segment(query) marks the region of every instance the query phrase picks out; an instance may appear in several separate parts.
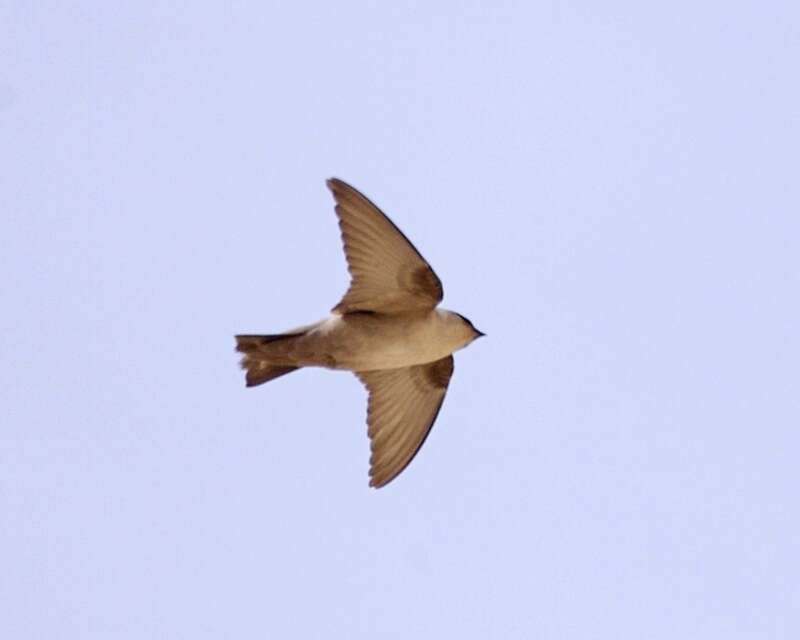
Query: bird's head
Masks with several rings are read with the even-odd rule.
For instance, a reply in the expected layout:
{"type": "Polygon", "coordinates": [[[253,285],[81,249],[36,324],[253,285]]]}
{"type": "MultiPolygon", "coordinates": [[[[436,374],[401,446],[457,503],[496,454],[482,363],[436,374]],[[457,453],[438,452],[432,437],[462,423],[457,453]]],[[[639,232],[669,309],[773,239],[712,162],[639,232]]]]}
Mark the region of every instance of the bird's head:
{"type": "Polygon", "coordinates": [[[462,347],[467,345],[476,339],[485,335],[485,334],[474,327],[470,320],[458,313],[448,311],[446,314],[446,321],[453,326],[453,329],[461,340],[462,347]]]}

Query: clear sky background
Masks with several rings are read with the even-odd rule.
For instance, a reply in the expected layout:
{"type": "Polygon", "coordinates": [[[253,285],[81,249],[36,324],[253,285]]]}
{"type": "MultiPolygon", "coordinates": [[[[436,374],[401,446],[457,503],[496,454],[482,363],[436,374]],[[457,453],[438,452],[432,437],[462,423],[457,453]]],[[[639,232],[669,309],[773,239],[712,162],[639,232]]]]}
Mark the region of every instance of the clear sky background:
{"type": "Polygon", "coordinates": [[[4,3],[0,15],[0,635],[4,638],[319,638],[786,639],[800,637],[800,337],[800,10],[795,2],[678,2],[220,3],[4,3]],[[456,355],[456,370],[439,420],[420,454],[402,476],[380,492],[368,488],[364,390],[352,374],[308,369],[255,389],[245,389],[232,344],[235,332],[275,332],[324,317],[349,282],[326,177],[345,178],[377,202],[417,245],[445,283],[445,305],[467,316],[489,336],[456,355]]]}

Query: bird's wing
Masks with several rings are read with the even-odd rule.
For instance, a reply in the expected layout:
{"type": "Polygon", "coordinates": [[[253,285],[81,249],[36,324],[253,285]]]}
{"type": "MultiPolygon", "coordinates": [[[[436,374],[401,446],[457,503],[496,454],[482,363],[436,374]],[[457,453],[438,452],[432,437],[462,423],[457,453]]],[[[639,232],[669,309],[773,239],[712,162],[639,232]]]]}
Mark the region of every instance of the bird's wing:
{"type": "Polygon", "coordinates": [[[367,423],[371,446],[370,471],[370,486],[379,488],[391,481],[409,464],[421,447],[434,423],[443,402],[454,367],[453,356],[448,357],[427,364],[395,369],[360,372],[356,373],[369,392],[367,423]]]}
{"type": "Polygon", "coordinates": [[[336,203],[335,209],[338,217],[351,281],[348,291],[333,311],[341,313],[364,311],[387,313],[399,313],[416,310],[431,310],[443,299],[442,284],[430,266],[412,244],[381,210],[354,188],[340,180],[334,178],[327,181],[336,203]]]}

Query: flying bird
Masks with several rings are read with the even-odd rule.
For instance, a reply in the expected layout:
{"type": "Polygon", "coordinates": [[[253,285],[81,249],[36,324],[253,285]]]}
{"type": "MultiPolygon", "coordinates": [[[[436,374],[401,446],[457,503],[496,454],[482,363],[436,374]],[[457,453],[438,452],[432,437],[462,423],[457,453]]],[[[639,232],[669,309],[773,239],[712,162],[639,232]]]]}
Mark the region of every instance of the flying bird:
{"type": "Polygon", "coordinates": [[[242,353],[241,366],[246,372],[247,387],[259,385],[304,367],[314,366],[353,371],[368,391],[367,422],[371,448],[370,467],[370,486],[378,488],[387,484],[405,469],[422,446],[441,408],[454,369],[453,352],[464,347],[483,335],[463,315],[436,307],[444,297],[441,281],[416,248],[383,212],[355,188],[334,177],[326,182],[333,195],[351,281],[349,288],[329,317],[316,323],[274,335],[236,335],[236,350],[242,353]]]}

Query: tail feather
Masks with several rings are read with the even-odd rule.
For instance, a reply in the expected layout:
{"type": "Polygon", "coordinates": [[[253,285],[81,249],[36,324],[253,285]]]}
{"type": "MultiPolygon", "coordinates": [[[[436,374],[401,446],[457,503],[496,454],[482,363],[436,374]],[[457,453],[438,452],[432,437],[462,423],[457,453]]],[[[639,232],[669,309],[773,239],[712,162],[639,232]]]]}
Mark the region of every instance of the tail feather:
{"type": "Polygon", "coordinates": [[[288,366],[284,367],[280,366],[271,366],[262,361],[256,361],[247,366],[246,375],[246,386],[251,387],[256,386],[297,370],[300,367],[294,367],[288,366]]]}
{"type": "Polygon", "coordinates": [[[236,335],[236,350],[244,354],[241,360],[241,367],[246,370],[246,386],[250,387],[259,385],[294,371],[300,367],[281,364],[273,364],[265,352],[264,346],[277,341],[296,337],[303,334],[278,334],[274,335],[236,335]]]}

